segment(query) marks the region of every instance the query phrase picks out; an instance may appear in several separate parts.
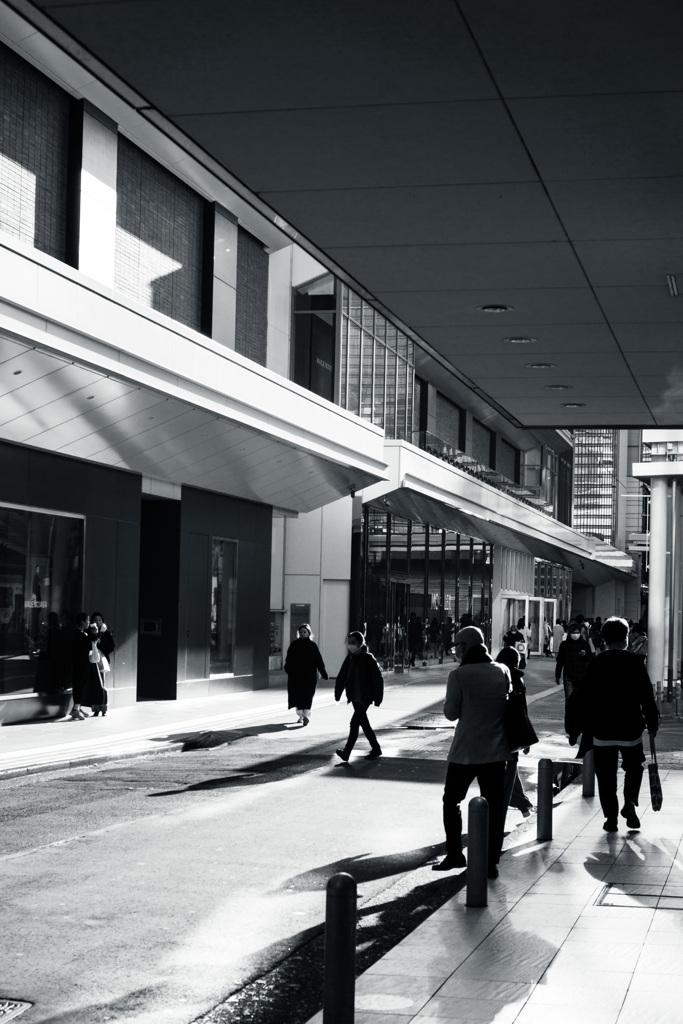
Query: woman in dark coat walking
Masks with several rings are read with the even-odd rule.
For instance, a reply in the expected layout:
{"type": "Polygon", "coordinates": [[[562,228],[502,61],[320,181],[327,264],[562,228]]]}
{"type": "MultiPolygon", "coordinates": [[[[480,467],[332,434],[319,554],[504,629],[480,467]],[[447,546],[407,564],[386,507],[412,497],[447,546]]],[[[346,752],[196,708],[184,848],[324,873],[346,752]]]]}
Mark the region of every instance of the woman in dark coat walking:
{"type": "Polygon", "coordinates": [[[297,638],[290,645],[287,652],[284,667],[288,680],[288,708],[296,708],[299,723],[304,726],[309,725],[312,703],[316,688],[319,671],[323,679],[328,680],[328,675],[319,649],[313,641],[313,635],[309,623],[304,623],[297,629],[297,638]]]}
{"type": "Polygon", "coordinates": [[[367,711],[372,702],[379,708],[383,698],[383,676],[378,663],[365,644],[363,634],[357,630],[348,634],[346,643],[349,652],[337,676],[335,688],[335,700],[340,701],[342,694],[346,691],[347,701],[353,704],[354,711],[350,724],[349,734],[345,747],[336,750],[337,755],[344,761],[348,761],[361,727],[370,745],[370,753],[366,755],[366,759],[374,759],[382,755],[382,751],[367,716],[367,711]]]}

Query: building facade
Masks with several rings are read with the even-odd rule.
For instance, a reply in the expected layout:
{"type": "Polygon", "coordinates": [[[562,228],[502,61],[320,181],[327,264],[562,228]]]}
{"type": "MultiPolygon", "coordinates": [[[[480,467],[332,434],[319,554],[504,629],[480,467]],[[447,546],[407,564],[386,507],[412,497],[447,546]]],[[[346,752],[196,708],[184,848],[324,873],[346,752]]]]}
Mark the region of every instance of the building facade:
{"type": "Polygon", "coordinates": [[[570,615],[571,580],[587,588],[630,576],[631,560],[612,545],[599,552],[570,524],[572,444],[565,431],[524,431],[483,400],[363,293],[362,286],[340,279],[256,198],[237,188],[226,171],[186,149],[139,116],[133,99],[114,92],[16,16],[2,20],[0,192],[0,715],[7,722],[33,713],[57,635],[66,649],[77,611],[101,609],[117,640],[110,687],[113,706],[263,687],[282,672],[283,655],[300,621],[311,621],[331,673],[339,666],[348,627],[362,627],[388,669],[404,667],[407,626],[412,612],[424,624],[426,653],[443,658],[452,624],[471,616],[495,647],[509,623],[526,615],[539,647],[543,619],[570,615]]]}

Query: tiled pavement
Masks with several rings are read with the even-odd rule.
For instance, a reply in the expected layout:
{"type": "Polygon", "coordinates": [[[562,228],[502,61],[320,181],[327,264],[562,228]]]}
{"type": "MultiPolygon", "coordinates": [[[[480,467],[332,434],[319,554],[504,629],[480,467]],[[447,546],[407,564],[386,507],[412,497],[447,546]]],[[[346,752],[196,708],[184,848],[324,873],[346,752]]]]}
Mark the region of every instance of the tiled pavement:
{"type": "MultiPolygon", "coordinates": [[[[583,798],[581,785],[570,786],[555,800],[552,841],[540,842],[527,838],[503,854],[499,879],[490,883],[487,908],[467,908],[465,888],[356,981],[356,1024],[552,1024],[679,1024],[683,1019],[683,851],[683,772],[662,770],[664,797],[662,812],[651,811],[646,775],[641,793],[641,831],[624,831],[608,835],[602,830],[603,818],[597,798],[583,798]]],[[[321,1013],[310,1024],[320,1024],[321,1013]]]]}

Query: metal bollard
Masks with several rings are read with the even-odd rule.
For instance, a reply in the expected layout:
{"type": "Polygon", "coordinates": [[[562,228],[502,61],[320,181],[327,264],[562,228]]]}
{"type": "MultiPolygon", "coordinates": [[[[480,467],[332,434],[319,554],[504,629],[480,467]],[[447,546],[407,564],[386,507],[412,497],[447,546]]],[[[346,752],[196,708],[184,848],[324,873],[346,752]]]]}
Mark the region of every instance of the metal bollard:
{"type": "Polygon", "coordinates": [[[594,751],[591,749],[585,752],[583,759],[583,770],[582,774],[583,792],[583,797],[594,797],[595,793],[595,778],[594,751]]]}
{"type": "Polygon", "coordinates": [[[658,680],[655,685],[656,687],[656,703],[659,708],[662,703],[662,681],[658,680]]]}
{"type": "Polygon", "coordinates": [[[488,848],[489,826],[489,810],[488,801],[480,796],[471,799],[468,806],[467,877],[467,884],[466,907],[487,907],[488,881],[488,848]]]}
{"type": "Polygon", "coordinates": [[[681,680],[677,678],[675,686],[675,717],[681,717],[681,680]]]}
{"type": "Polygon", "coordinates": [[[537,818],[537,840],[541,841],[552,840],[553,789],[553,761],[547,757],[539,760],[538,769],[537,818]]]}
{"type": "Polygon", "coordinates": [[[332,876],[327,883],[324,964],[324,991],[323,1024],[354,1024],[356,931],[357,913],[357,887],[355,879],[349,873],[339,873],[332,876]]]}

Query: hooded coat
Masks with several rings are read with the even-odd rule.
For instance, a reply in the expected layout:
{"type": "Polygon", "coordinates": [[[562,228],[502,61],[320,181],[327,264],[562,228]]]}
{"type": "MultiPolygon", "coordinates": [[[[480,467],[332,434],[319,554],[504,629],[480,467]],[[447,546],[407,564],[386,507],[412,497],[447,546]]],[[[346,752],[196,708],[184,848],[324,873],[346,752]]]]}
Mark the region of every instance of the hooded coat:
{"type": "Polygon", "coordinates": [[[336,679],[335,690],[335,700],[339,701],[346,690],[347,702],[356,701],[368,706],[373,703],[379,708],[383,698],[383,677],[382,672],[375,658],[368,650],[365,644],[356,654],[349,653],[343,663],[336,679]]]}

